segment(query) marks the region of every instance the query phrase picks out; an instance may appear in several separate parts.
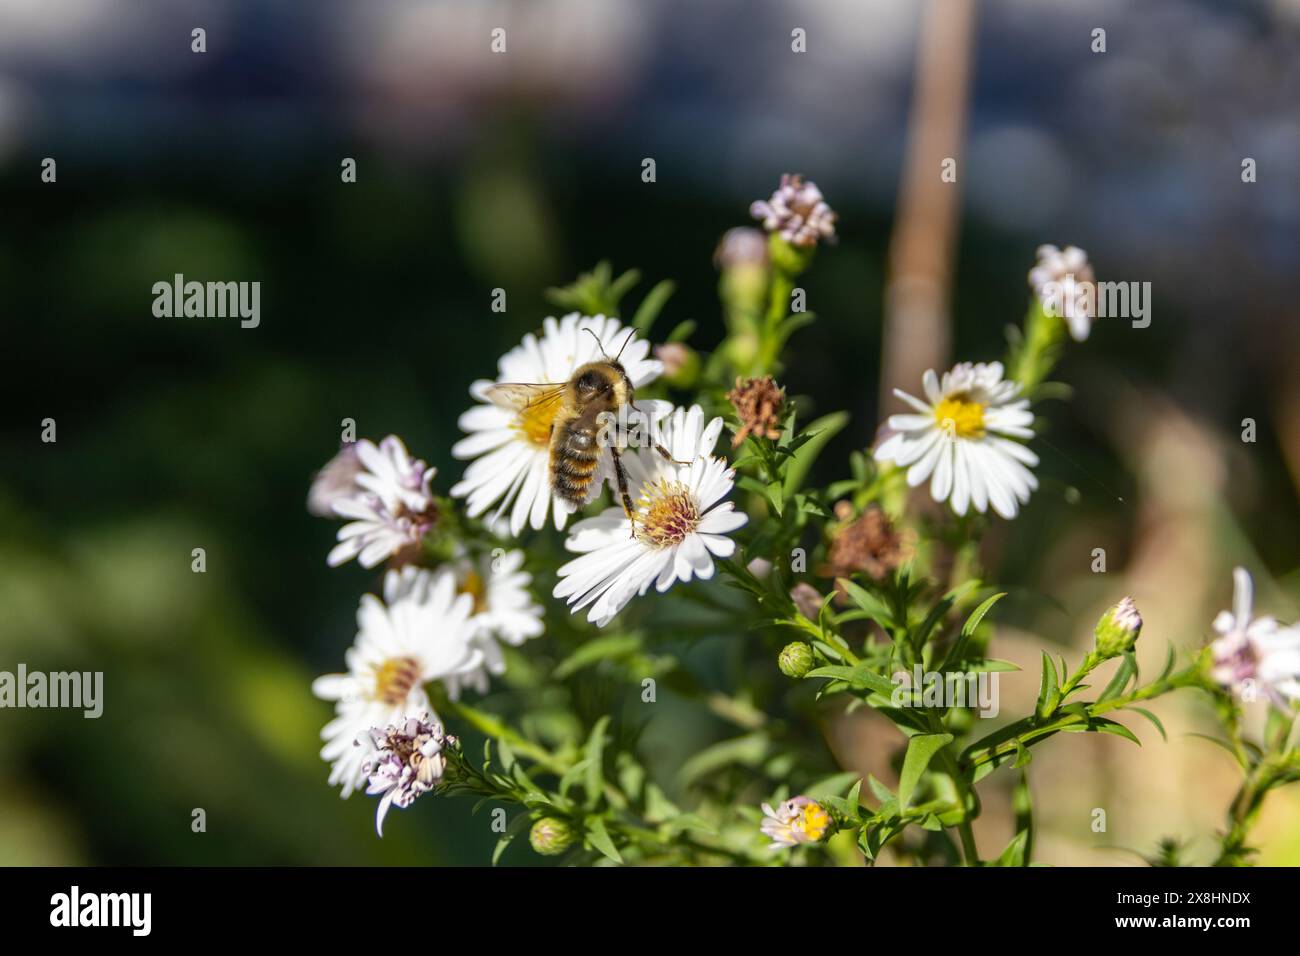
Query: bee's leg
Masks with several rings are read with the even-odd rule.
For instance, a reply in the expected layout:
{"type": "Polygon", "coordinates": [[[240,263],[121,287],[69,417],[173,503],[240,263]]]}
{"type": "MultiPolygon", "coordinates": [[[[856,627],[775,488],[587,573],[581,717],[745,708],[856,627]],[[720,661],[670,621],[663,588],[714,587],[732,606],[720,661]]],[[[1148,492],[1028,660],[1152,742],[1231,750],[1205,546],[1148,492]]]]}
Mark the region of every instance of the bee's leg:
{"type": "Polygon", "coordinates": [[[674,459],[669,451],[660,444],[656,443],[654,447],[656,451],[672,464],[679,465],[688,465],[692,462],[674,459]]]}
{"type": "Polygon", "coordinates": [[[624,511],[631,525],[631,536],[635,538],[635,530],[636,516],[628,488],[628,482],[627,475],[617,448],[611,446],[610,450],[615,473],[616,484],[624,511]]]}

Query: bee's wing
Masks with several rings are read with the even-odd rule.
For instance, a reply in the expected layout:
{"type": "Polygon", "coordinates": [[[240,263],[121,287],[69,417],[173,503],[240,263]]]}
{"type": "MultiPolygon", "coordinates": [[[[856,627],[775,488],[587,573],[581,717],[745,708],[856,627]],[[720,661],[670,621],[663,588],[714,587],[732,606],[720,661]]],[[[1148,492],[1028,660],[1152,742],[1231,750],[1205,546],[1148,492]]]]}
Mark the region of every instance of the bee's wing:
{"type": "Polygon", "coordinates": [[[566,387],[565,383],[555,384],[503,383],[491,385],[484,394],[490,401],[499,406],[516,411],[535,410],[540,406],[552,404],[560,400],[566,387]]]}

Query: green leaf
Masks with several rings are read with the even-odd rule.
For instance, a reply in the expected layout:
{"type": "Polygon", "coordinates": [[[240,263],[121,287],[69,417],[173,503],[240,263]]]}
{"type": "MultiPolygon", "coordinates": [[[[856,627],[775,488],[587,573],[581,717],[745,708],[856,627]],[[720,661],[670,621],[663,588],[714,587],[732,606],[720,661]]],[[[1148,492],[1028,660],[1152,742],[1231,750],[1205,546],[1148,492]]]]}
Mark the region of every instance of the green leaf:
{"type": "Polygon", "coordinates": [[[869,774],[867,780],[868,785],[872,792],[880,803],[884,804],[895,800],[895,795],[882,783],[872,775],[869,774]]]}
{"type": "Polygon", "coordinates": [[[532,821],[529,813],[521,813],[511,820],[503,834],[499,838],[492,854],[491,865],[496,866],[505,850],[521,831],[527,829],[532,821]]]}
{"type": "Polygon", "coordinates": [[[561,797],[565,797],[572,786],[581,778],[585,779],[587,768],[590,762],[587,758],[577,762],[566,771],[560,779],[557,786],[557,791],[561,797]]]}
{"type": "Polygon", "coordinates": [[[589,736],[584,749],[584,761],[588,764],[585,771],[586,808],[592,809],[597,805],[603,792],[603,752],[606,739],[606,729],[611,718],[607,715],[600,718],[594,726],[589,736]]]}
{"type": "Polygon", "coordinates": [[[942,733],[938,734],[919,734],[910,738],[900,777],[898,792],[899,805],[902,810],[907,808],[916,786],[935,754],[954,739],[952,734],[942,733]]]}
{"type": "Polygon", "coordinates": [[[892,696],[896,686],[891,680],[875,672],[871,665],[865,661],[853,666],[831,665],[820,667],[808,672],[805,678],[827,677],[848,682],[855,689],[868,689],[885,696],[892,696]]]}
{"type": "Polygon", "coordinates": [[[609,859],[618,863],[623,863],[623,859],[611,839],[604,822],[599,816],[589,816],[586,821],[586,836],[591,845],[609,859]]]}
{"type": "Polygon", "coordinates": [[[1016,746],[1016,758],[1012,766],[1015,769],[1021,769],[1030,763],[1032,759],[1032,754],[1030,750],[1022,744],[1019,738],[1014,738],[1014,742],[1016,746]]]}
{"type": "Polygon", "coordinates": [[[669,299],[675,291],[675,284],[670,280],[665,279],[656,284],[645,296],[632,319],[632,326],[643,336],[647,333],[669,299]]]}
{"type": "Polygon", "coordinates": [[[1250,770],[1248,763],[1244,761],[1230,743],[1219,738],[1205,734],[1192,732],[1185,735],[1192,737],[1201,739],[1216,745],[1232,756],[1233,760],[1239,763],[1244,770],[1250,770]]]}
{"type": "Polygon", "coordinates": [[[805,788],[803,792],[812,799],[820,801],[823,797],[837,796],[843,792],[845,788],[854,783],[861,784],[861,777],[857,771],[845,771],[822,779],[805,788]]]}
{"type": "Polygon", "coordinates": [[[1029,836],[1028,831],[1020,831],[1011,841],[992,865],[1000,867],[1021,867],[1025,865],[1025,852],[1029,836]]]}
{"type": "Polygon", "coordinates": [[[576,651],[555,667],[552,673],[553,678],[562,680],[583,669],[605,660],[614,660],[628,657],[642,650],[642,640],[638,635],[614,634],[593,639],[582,644],[576,651]]]}
{"type": "Polygon", "coordinates": [[[812,323],[816,317],[813,311],[792,314],[777,328],[777,339],[783,345],[794,332],[812,323]]]}
{"type": "Polygon", "coordinates": [[[918,629],[912,636],[913,646],[917,648],[921,648],[933,630],[953,606],[967,594],[980,587],[980,581],[972,580],[966,582],[951,590],[933,607],[918,629]]]}
{"type": "Polygon", "coordinates": [[[722,768],[734,764],[750,767],[758,766],[769,753],[769,736],[763,731],[757,731],[750,734],[722,741],[704,748],[685,761],[679,771],[681,783],[685,787],[722,768]]]}
{"type": "Polygon", "coordinates": [[[676,325],[666,338],[664,342],[671,343],[685,342],[695,331],[697,324],[694,320],[688,319],[676,325]]]}
{"type": "Polygon", "coordinates": [[[1151,711],[1138,707],[1130,706],[1125,709],[1134,711],[1146,717],[1156,728],[1165,742],[1168,742],[1168,736],[1162,723],[1151,711]]]}
{"type": "Polygon", "coordinates": [[[641,273],[635,269],[629,269],[608,285],[606,292],[608,300],[614,307],[611,312],[615,314],[619,311],[618,306],[623,296],[641,280],[641,273]]]}
{"type": "MultiPolygon", "coordinates": [[[[1006,596],[1006,592],[1000,592],[993,595],[980,604],[968,617],[962,628],[958,639],[944,658],[944,663],[950,660],[958,663],[962,660],[966,647],[979,625],[992,607],[1002,598],[1006,596]]],[[[1019,669],[1014,664],[1009,669],[1019,669]]],[[[967,667],[968,670],[977,669],[967,667]]]]}
{"type": "Polygon", "coordinates": [[[1087,729],[1120,736],[1131,741],[1140,746],[1141,742],[1137,736],[1124,725],[1104,717],[1093,717],[1087,729]]]}
{"type": "Polygon", "coordinates": [[[827,444],[850,420],[849,414],[843,410],[822,417],[811,423],[804,429],[804,433],[813,436],[798,449],[792,457],[786,469],[784,479],[784,489],[787,496],[791,495],[799,489],[812,466],[827,444]]]}
{"type": "Polygon", "coordinates": [[[1047,653],[1042,652],[1042,674],[1036,710],[1039,716],[1045,718],[1053,714],[1061,700],[1059,680],[1055,664],[1047,653]]]}
{"type": "Polygon", "coordinates": [[[497,743],[498,754],[501,768],[508,773],[513,773],[514,769],[517,765],[517,759],[514,753],[513,749],[505,738],[498,738],[497,743]]]}
{"type": "Polygon", "coordinates": [[[1022,667],[1012,662],[999,659],[979,659],[962,664],[961,670],[968,672],[1003,672],[1020,671],[1022,667]]]}
{"type": "Polygon", "coordinates": [[[1131,654],[1125,654],[1117,670],[1100,695],[1098,702],[1105,701],[1122,695],[1131,678],[1136,675],[1136,664],[1131,654]]]}
{"type": "Polygon", "coordinates": [[[1026,837],[1023,849],[1022,865],[1027,865],[1032,860],[1035,828],[1033,818],[1032,797],[1027,772],[1022,770],[1012,795],[1012,805],[1014,816],[1014,828],[1017,833],[1024,833],[1026,837]]]}
{"type": "Polygon", "coordinates": [[[684,813],[677,816],[668,822],[667,826],[670,832],[680,832],[684,830],[698,830],[713,835],[718,835],[717,829],[699,816],[691,813],[684,813]]]}
{"type": "Polygon", "coordinates": [[[838,578],[837,583],[868,617],[887,630],[894,626],[895,622],[893,613],[886,603],[861,586],[847,578],[838,578]]]}

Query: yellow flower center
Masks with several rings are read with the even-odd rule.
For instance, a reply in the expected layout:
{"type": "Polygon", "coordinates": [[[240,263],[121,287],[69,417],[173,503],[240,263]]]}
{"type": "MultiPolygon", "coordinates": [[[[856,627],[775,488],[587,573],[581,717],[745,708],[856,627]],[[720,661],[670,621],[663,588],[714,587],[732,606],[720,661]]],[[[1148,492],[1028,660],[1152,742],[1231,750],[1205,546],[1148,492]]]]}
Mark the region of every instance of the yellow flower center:
{"type": "Polygon", "coordinates": [[[824,836],[831,822],[828,812],[818,804],[811,803],[803,807],[799,816],[794,822],[795,827],[803,831],[811,841],[818,841],[824,836]]]}
{"type": "Polygon", "coordinates": [[[935,421],[942,430],[952,437],[967,438],[981,438],[985,431],[984,413],[985,405],[971,400],[965,395],[955,395],[943,399],[934,409],[935,421]]]}
{"type": "Polygon", "coordinates": [[[484,579],[475,570],[471,569],[465,574],[458,587],[458,593],[471,595],[473,599],[473,614],[477,615],[487,610],[487,591],[484,579]]]}
{"type": "Polygon", "coordinates": [[[561,405],[559,401],[541,401],[530,405],[519,411],[517,420],[514,426],[532,444],[546,448],[550,442],[553,421],[561,405]]]}
{"type": "Polygon", "coordinates": [[[390,706],[397,706],[403,702],[419,680],[420,668],[418,661],[412,658],[390,658],[376,669],[375,697],[390,706]]]}
{"type": "Polygon", "coordinates": [[[659,483],[646,487],[639,502],[635,532],[638,539],[653,547],[665,547],[682,542],[698,525],[700,519],[695,500],[682,485],[660,479],[659,483]]]}

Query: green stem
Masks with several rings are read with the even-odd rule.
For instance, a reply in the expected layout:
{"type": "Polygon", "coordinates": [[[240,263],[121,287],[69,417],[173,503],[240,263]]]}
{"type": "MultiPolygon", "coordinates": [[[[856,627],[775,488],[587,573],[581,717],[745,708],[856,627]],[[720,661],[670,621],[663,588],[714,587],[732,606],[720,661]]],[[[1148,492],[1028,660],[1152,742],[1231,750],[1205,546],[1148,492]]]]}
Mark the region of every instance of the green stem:
{"type": "Polygon", "coordinates": [[[967,785],[965,778],[957,762],[945,747],[940,753],[940,757],[953,782],[957,792],[962,815],[958,826],[965,866],[980,866],[980,859],[968,810],[968,805],[973,787],[967,785]]]}
{"type": "MultiPolygon", "coordinates": [[[[971,770],[992,762],[996,763],[1041,739],[1056,733],[1066,726],[1086,722],[1087,718],[1072,713],[1045,723],[1027,720],[1031,725],[1013,737],[981,751],[982,741],[978,741],[966,750],[967,758],[971,770]]],[[[1128,694],[1086,705],[1088,717],[1093,717],[1182,688],[1203,686],[1203,671],[1198,663],[1184,670],[1153,682],[1128,694]]],[[[1083,677],[1077,674],[1067,683],[1076,685],[1083,677]]]]}
{"type": "Polygon", "coordinates": [[[760,348],[755,370],[756,375],[770,374],[774,371],[781,344],[779,332],[781,324],[788,313],[790,297],[794,288],[794,276],[778,268],[773,270],[768,311],[765,317],[760,339],[760,348]]]}
{"type": "MultiPolygon", "coordinates": [[[[969,866],[980,866],[980,860],[969,813],[969,807],[972,802],[971,784],[950,751],[950,745],[942,748],[937,755],[955,788],[962,817],[957,827],[961,843],[964,865],[969,866]]],[[[947,729],[941,717],[932,713],[927,716],[932,733],[947,733],[947,729]]]]}
{"type": "Polygon", "coordinates": [[[1035,299],[1026,317],[1024,339],[1014,351],[1009,360],[1010,378],[1020,382],[1025,395],[1031,397],[1035,389],[1051,371],[1056,362],[1066,329],[1064,319],[1046,314],[1039,300],[1035,299]]]}
{"type": "Polygon", "coordinates": [[[1060,689],[1060,701],[1063,705],[1068,698],[1094,669],[1107,659],[1094,650],[1087,654],[1076,671],[1060,689]]]}
{"type": "Polygon", "coordinates": [[[439,703],[439,708],[463,720],[485,735],[506,742],[514,751],[553,772],[562,775],[572,766],[547,750],[524,737],[496,718],[465,704],[448,699],[439,703]]]}
{"type": "Polygon", "coordinates": [[[1219,854],[1212,865],[1217,867],[1237,865],[1242,859],[1247,845],[1248,835],[1263,804],[1261,769],[1266,765],[1262,763],[1252,770],[1235,796],[1229,811],[1229,828],[1222,838],[1219,854]]]}

